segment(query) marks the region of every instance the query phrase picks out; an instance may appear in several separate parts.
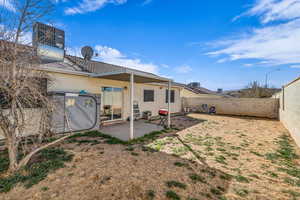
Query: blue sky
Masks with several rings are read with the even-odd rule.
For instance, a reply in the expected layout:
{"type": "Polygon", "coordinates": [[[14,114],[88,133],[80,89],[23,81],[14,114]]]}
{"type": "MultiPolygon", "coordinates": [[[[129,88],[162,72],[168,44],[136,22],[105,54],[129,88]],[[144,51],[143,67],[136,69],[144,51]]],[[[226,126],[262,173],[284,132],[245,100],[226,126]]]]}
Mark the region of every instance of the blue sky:
{"type": "MultiPolygon", "coordinates": [[[[100,55],[95,59],[151,72],[171,78],[178,82],[187,83],[193,81],[199,81],[202,86],[214,90],[221,87],[225,90],[243,88],[251,81],[255,80],[264,83],[266,73],[278,69],[270,75],[270,85],[278,87],[294,79],[300,75],[300,0],[211,0],[207,1],[199,0],[56,0],[56,10],[52,17],[53,23],[66,31],[66,44],[70,53],[79,55],[80,48],[85,45],[91,45],[100,55]]],[[[0,0],[0,5],[8,7],[9,0],[0,0]]]]}

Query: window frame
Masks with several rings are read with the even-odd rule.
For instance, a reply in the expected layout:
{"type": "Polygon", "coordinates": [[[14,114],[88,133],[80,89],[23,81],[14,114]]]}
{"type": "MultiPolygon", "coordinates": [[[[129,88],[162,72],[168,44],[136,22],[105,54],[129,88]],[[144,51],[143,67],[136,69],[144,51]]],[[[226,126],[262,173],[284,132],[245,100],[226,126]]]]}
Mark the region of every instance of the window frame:
{"type": "MultiPolygon", "coordinates": [[[[175,90],[172,90],[171,88],[171,92],[170,103],[175,103],[175,90]]],[[[168,93],[169,95],[168,89],[164,90],[166,91],[165,96],[166,99],[165,100],[166,103],[168,103],[168,93]]]]}
{"type": "MultiPolygon", "coordinates": [[[[152,89],[144,89],[143,92],[143,102],[147,102],[145,103],[151,102],[155,102],[155,91],[152,89]],[[152,98],[149,99],[149,96],[148,99],[146,99],[146,92],[152,92],[150,94],[153,94],[152,98]]],[[[149,95],[149,93],[147,94],[149,95]]]]}

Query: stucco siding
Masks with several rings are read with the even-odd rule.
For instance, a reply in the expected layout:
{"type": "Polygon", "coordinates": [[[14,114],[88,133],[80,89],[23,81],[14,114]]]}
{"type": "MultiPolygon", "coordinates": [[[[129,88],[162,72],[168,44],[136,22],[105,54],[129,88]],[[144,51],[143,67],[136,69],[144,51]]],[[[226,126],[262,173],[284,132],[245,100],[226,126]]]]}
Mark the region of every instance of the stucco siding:
{"type": "MultiPolygon", "coordinates": [[[[128,82],[117,81],[105,79],[94,78],[78,75],[73,75],[53,72],[49,72],[51,79],[48,85],[48,92],[79,92],[83,90],[89,93],[96,94],[102,94],[102,87],[114,87],[123,88],[123,92],[122,96],[123,100],[123,119],[126,120],[130,115],[130,91],[128,82]]],[[[162,108],[167,109],[168,105],[165,101],[165,94],[167,87],[162,85],[140,84],[135,84],[134,100],[138,102],[140,109],[141,113],[144,111],[151,111],[154,116],[158,114],[158,110],[162,108]],[[144,102],[144,89],[154,90],[154,102],[144,102]]],[[[40,117],[39,109],[28,109],[26,117],[27,117],[28,121],[27,127],[25,131],[25,135],[36,134],[38,129],[40,117]]],[[[182,111],[181,110],[180,88],[176,87],[171,87],[175,92],[175,102],[171,104],[171,112],[173,113],[182,111]]],[[[0,129],[0,140],[5,137],[0,129]]]]}
{"type": "MultiPolygon", "coordinates": [[[[48,88],[48,92],[54,91],[75,92],[79,92],[83,90],[89,93],[98,94],[102,94],[101,88],[106,86],[111,87],[116,87],[123,88],[123,119],[127,119],[130,115],[130,95],[129,82],[117,81],[106,79],[94,78],[77,75],[64,74],[60,73],[49,73],[52,79],[51,83],[48,88]]],[[[151,111],[153,115],[157,115],[159,109],[163,108],[167,108],[168,105],[165,101],[165,92],[168,87],[160,85],[144,84],[140,84],[134,83],[134,100],[138,102],[141,112],[146,111],[151,111]],[[149,89],[154,90],[154,102],[144,102],[144,89],[149,89]]],[[[172,87],[172,90],[175,90],[175,102],[171,104],[171,111],[172,113],[181,111],[180,88],[176,87],[172,87]]]]}
{"type": "Polygon", "coordinates": [[[300,79],[299,79],[284,87],[283,91],[274,95],[274,98],[278,98],[280,102],[280,112],[279,116],[280,120],[290,132],[292,136],[298,145],[299,147],[300,145],[300,79]]]}

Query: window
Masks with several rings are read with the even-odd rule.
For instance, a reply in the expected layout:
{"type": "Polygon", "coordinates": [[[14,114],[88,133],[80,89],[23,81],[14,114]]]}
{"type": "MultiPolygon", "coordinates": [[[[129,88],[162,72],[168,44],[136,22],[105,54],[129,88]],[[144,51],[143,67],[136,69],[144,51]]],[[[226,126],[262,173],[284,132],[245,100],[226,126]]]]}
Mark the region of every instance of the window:
{"type": "Polygon", "coordinates": [[[144,102],[154,102],[154,90],[144,90],[144,102]]]}
{"type": "MultiPolygon", "coordinates": [[[[171,103],[174,103],[175,101],[175,91],[173,90],[171,90],[171,103]]],[[[168,103],[168,94],[169,94],[168,90],[166,90],[166,103],[168,103]]]]}

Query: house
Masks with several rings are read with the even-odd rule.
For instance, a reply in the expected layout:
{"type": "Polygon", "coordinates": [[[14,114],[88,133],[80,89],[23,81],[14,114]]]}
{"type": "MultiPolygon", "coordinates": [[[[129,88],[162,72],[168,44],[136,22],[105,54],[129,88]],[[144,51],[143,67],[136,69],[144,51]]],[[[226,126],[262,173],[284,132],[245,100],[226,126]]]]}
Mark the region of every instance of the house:
{"type": "MultiPolygon", "coordinates": [[[[144,111],[151,111],[153,115],[157,115],[159,109],[168,109],[167,97],[168,85],[169,79],[145,72],[124,67],[96,61],[86,61],[82,58],[71,56],[66,56],[64,62],[47,64],[40,66],[42,70],[47,71],[53,80],[52,84],[48,86],[48,92],[71,92],[78,93],[82,91],[93,94],[101,94],[101,113],[103,122],[114,122],[127,120],[130,115],[130,74],[134,74],[136,76],[134,82],[134,101],[138,103],[141,113],[144,111]],[[113,114],[109,117],[104,109],[110,106],[113,114]],[[154,84],[156,83],[163,83],[161,84],[154,84]]],[[[181,112],[180,86],[174,85],[171,90],[171,112],[181,112]]]]}
{"type": "Polygon", "coordinates": [[[189,85],[179,83],[175,83],[172,85],[176,85],[182,88],[180,94],[181,98],[192,98],[196,97],[207,98],[218,98],[229,97],[226,95],[224,95],[210,90],[203,87],[198,86],[196,87],[192,87],[192,86],[188,84],[189,85]]]}
{"type": "MultiPolygon", "coordinates": [[[[145,111],[150,111],[154,117],[158,114],[158,110],[163,109],[170,110],[170,113],[181,112],[181,104],[180,93],[181,87],[177,85],[173,85],[171,80],[154,74],[102,62],[90,60],[85,60],[79,57],[66,55],[62,62],[56,62],[39,65],[36,70],[46,71],[52,81],[47,86],[47,93],[89,94],[99,95],[101,98],[98,118],[103,126],[126,121],[133,118],[133,103],[138,105],[140,115],[145,111]],[[167,102],[170,98],[170,104],[167,102]],[[169,96],[169,88],[171,88],[169,96]]],[[[129,120],[132,122],[130,128],[130,139],[134,138],[133,134],[133,120],[129,120]]]]}
{"type": "MultiPolygon", "coordinates": [[[[180,94],[181,87],[178,85],[173,85],[171,80],[154,74],[106,63],[90,60],[85,60],[79,57],[66,55],[63,62],[58,62],[40,65],[37,69],[47,72],[52,79],[51,83],[47,87],[48,92],[78,93],[85,93],[99,95],[101,96],[99,116],[102,125],[108,125],[114,123],[124,122],[129,119],[134,118],[133,114],[133,104],[137,104],[141,115],[145,111],[150,111],[153,116],[157,116],[160,109],[166,109],[173,113],[180,112],[182,108],[180,94]],[[170,104],[167,103],[170,95],[170,104]],[[169,87],[171,88],[169,96],[169,89],[169,87]]],[[[131,140],[133,137],[133,121],[131,124],[131,140]]]]}
{"type": "MultiPolygon", "coordinates": [[[[138,118],[146,111],[151,112],[153,116],[158,115],[159,109],[166,109],[168,114],[167,119],[167,126],[170,127],[171,123],[170,113],[180,112],[182,108],[181,103],[180,94],[181,86],[177,85],[172,85],[172,80],[150,73],[129,68],[92,60],[93,53],[90,47],[90,57],[85,59],[75,56],[65,55],[64,31],[40,23],[36,23],[33,30],[33,46],[20,45],[26,55],[30,52],[35,57],[39,57],[43,64],[38,64],[31,70],[43,71],[47,73],[52,81],[47,83],[47,92],[53,96],[63,107],[59,109],[65,114],[67,108],[72,115],[71,124],[75,131],[97,128],[97,124],[101,123],[102,126],[121,122],[130,121],[130,139],[134,139],[134,119],[138,118]],[[91,101],[80,102],[75,98],[88,98],[87,95],[90,95],[91,101]],[[51,37],[43,38],[46,31],[51,37]],[[84,104],[78,107],[77,102],[84,104]],[[84,114],[81,109],[87,109],[84,114]],[[91,111],[92,107],[97,108],[91,111]],[[73,109],[77,106],[78,110],[73,109]],[[78,113],[82,115],[81,119],[78,113]]],[[[59,132],[66,132],[70,130],[66,128],[66,117],[57,112],[54,118],[55,124],[59,124],[59,132]]],[[[4,47],[12,44],[6,41],[1,41],[4,47]]],[[[35,132],[31,130],[27,132],[35,132]]]]}

